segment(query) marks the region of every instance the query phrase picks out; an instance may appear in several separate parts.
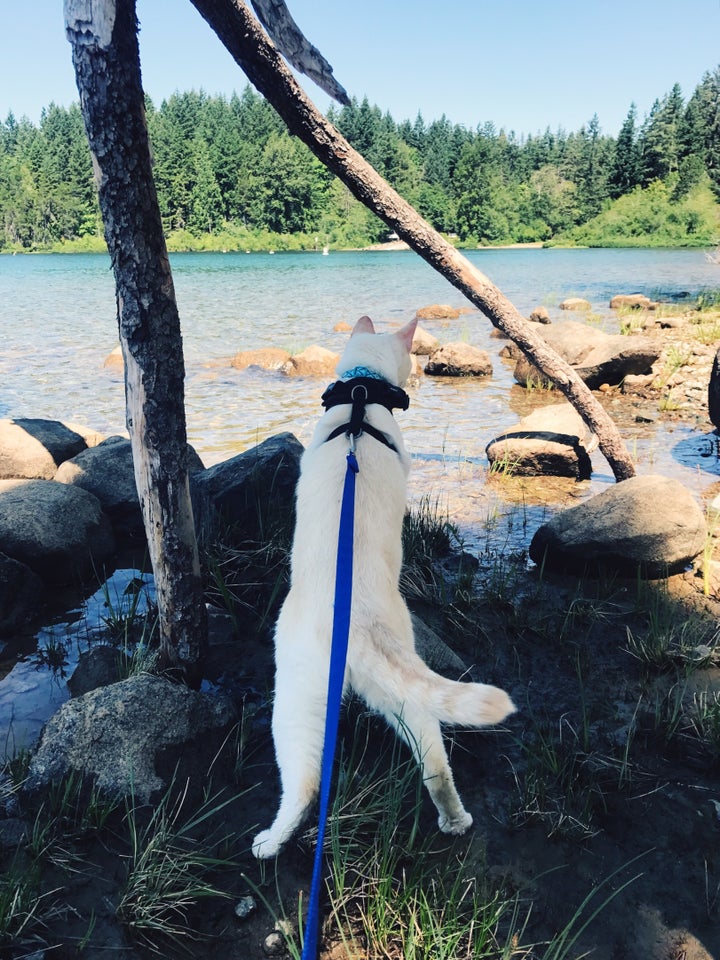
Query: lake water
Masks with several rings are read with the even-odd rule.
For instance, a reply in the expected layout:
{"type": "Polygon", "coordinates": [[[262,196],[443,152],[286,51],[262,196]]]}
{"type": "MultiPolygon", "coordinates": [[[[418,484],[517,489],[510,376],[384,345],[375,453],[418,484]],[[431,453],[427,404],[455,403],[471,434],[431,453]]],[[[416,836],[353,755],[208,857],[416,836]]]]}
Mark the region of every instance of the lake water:
{"type": "MultiPolygon", "coordinates": [[[[171,257],[184,340],[188,437],[207,466],[225,459],[280,431],[288,430],[307,443],[319,413],[324,381],[290,380],[275,373],[233,370],[228,361],[238,350],[277,345],[295,352],[315,342],[339,352],[348,334],[333,333],[334,324],[368,314],[383,328],[411,320],[418,308],[435,302],[468,308],[466,299],[412,251],[335,252],[329,254],[179,254],[171,257]]],[[[498,357],[502,341],[491,337],[491,324],[473,309],[448,325],[424,324],[440,341],[467,340],[491,353],[494,375],[478,381],[424,378],[410,387],[411,409],[397,415],[414,460],[410,489],[411,501],[427,496],[445,506],[471,549],[490,557],[498,549],[522,550],[547,514],[614,481],[600,451],[593,453],[593,478],[582,484],[533,480],[507,484],[488,480],[485,445],[547,397],[530,396],[512,380],[512,365],[498,357]]],[[[0,255],[0,418],[39,417],[82,423],[105,434],[126,432],[122,373],[103,364],[117,343],[114,282],[107,255],[0,255]]],[[[700,250],[567,250],[513,249],[470,251],[467,256],[527,315],[536,305],[546,304],[553,319],[566,318],[558,304],[570,295],[588,298],[605,328],[614,333],[618,325],[607,304],[616,293],[643,293],[654,299],[676,299],[720,286],[720,269],[700,250]]],[[[699,469],[693,446],[699,432],[686,424],[662,424],[651,429],[623,425],[623,431],[640,472],[658,472],[677,477],[698,494],[718,478],[716,457],[710,470],[699,469]]],[[[0,734],[3,722],[3,695],[0,689],[0,734]]]]}

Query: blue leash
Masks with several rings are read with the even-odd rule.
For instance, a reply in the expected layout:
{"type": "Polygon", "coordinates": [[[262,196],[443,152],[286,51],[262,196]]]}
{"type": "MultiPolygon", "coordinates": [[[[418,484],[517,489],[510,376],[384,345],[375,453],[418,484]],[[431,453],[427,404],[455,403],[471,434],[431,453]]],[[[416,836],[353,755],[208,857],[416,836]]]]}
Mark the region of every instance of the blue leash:
{"type": "Polygon", "coordinates": [[[355,479],[359,469],[352,445],[347,457],[347,466],[342,499],[338,543],[332,636],[324,741],[321,774],[319,824],[302,954],[302,960],[313,960],[317,957],[319,934],[319,901],[322,878],[323,850],[332,776],[342,697],[350,623],[352,588],[355,479]]]}

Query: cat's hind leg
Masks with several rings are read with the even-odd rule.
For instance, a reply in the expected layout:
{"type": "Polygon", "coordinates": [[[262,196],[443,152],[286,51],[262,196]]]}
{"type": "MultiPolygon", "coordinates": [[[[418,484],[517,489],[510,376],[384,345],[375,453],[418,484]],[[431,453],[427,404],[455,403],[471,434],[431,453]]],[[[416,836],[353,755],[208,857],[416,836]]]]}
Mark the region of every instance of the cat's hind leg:
{"type": "Polygon", "coordinates": [[[324,738],[327,691],[327,677],[317,670],[312,675],[299,664],[280,658],[276,678],[275,700],[273,710],[272,728],[277,763],[279,768],[282,791],[280,806],[272,825],[255,836],[252,846],[253,854],[260,859],[274,857],[305,818],[318,792],[324,738]]]}
{"type": "Polygon", "coordinates": [[[423,779],[438,813],[438,827],[443,832],[451,834],[463,834],[472,826],[473,818],[465,809],[457,791],[448,758],[439,721],[426,711],[405,704],[400,713],[383,709],[384,715],[391,726],[410,748],[422,771],[423,779]]]}

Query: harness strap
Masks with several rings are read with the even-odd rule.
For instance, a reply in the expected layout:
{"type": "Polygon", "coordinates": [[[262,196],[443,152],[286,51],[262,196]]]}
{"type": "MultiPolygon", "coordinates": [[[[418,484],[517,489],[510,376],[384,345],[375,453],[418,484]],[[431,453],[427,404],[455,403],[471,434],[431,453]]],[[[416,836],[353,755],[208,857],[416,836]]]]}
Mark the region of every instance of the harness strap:
{"type": "MultiPolygon", "coordinates": [[[[363,421],[360,433],[366,433],[381,442],[396,453],[399,453],[396,447],[386,435],[366,421],[363,421]]],[[[332,431],[326,439],[325,442],[332,440],[341,435],[347,436],[352,433],[352,424],[349,422],[339,426],[332,431]]]]}
{"type": "Polygon", "coordinates": [[[405,391],[384,379],[374,375],[368,376],[355,376],[348,380],[339,380],[330,385],[322,395],[322,404],[327,409],[340,405],[351,405],[350,421],[334,429],[326,439],[325,443],[342,434],[357,439],[364,431],[397,453],[397,449],[386,435],[365,421],[365,409],[368,404],[380,404],[390,412],[394,409],[408,409],[410,399],[405,391]]]}

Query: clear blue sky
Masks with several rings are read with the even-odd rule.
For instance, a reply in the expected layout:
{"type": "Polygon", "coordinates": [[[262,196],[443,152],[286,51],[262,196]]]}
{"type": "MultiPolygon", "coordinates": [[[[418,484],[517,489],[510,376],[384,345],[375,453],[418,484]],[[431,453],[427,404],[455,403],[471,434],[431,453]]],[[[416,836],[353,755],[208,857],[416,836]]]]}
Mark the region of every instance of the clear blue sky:
{"type": "MultiPolygon", "coordinates": [[[[597,112],[603,132],[616,136],[633,100],[641,120],[655,101],[679,82],[686,100],[706,72],[720,65],[720,0],[441,0],[288,0],[288,7],[301,28],[332,64],[335,75],[351,96],[368,99],[399,122],[421,113],[426,121],[445,116],[472,129],[487,121],[521,135],[556,128],[575,131],[597,112]]],[[[41,109],[52,101],[65,107],[77,99],[69,45],[64,36],[62,0],[27,0],[23,5],[0,0],[0,121],[10,112],[38,123],[41,109]]],[[[188,0],[137,0],[144,88],[157,104],[177,90],[202,89],[211,95],[243,90],[247,79],[188,0]]],[[[305,78],[302,85],[324,112],[330,100],[305,78]]]]}

